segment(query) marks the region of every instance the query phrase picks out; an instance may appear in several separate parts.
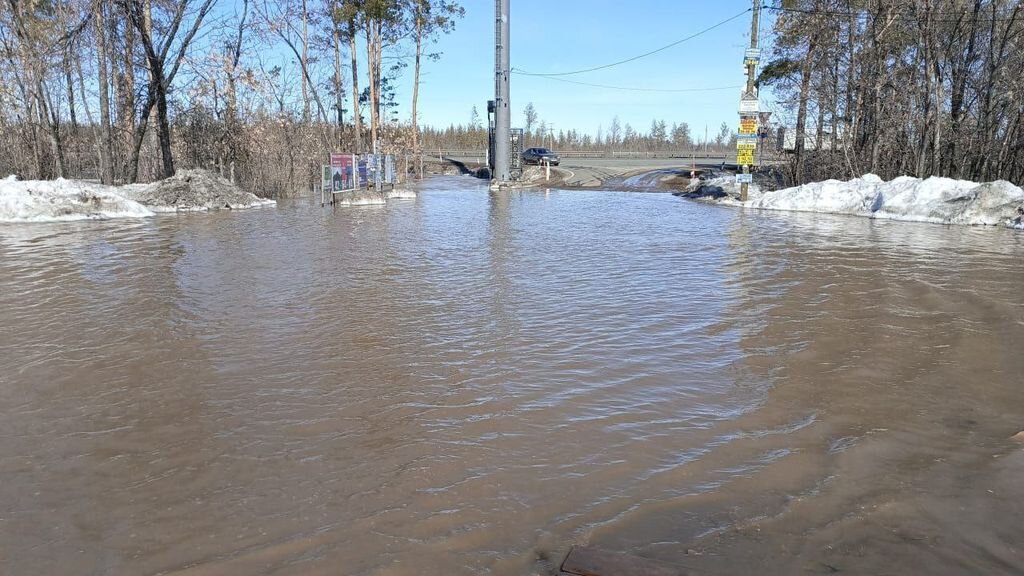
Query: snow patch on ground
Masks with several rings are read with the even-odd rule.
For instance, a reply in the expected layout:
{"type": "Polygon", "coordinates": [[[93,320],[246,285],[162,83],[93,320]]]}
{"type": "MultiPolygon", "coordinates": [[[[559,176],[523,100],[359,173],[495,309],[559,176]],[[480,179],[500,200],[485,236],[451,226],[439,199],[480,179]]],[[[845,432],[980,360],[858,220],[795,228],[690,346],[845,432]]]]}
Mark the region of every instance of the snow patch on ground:
{"type": "Polygon", "coordinates": [[[84,220],[98,220],[116,218],[145,218],[155,215],[148,208],[119,194],[114,187],[62,179],[51,181],[17,181],[12,175],[0,182],[0,222],[50,222],[84,220]]]}
{"type": "Polygon", "coordinates": [[[694,186],[694,190],[703,192],[708,186],[718,187],[728,194],[719,203],[763,209],[857,215],[871,218],[967,225],[1001,225],[1024,229],[1024,190],[1006,181],[983,183],[939,177],[923,179],[905,176],[885,181],[872,173],[848,181],[828,180],[779,190],[762,192],[756,185],[751,186],[748,203],[738,201],[739,189],[733,177],[715,178],[694,186]]]}
{"type": "Polygon", "coordinates": [[[159,182],[116,187],[81,181],[59,179],[52,181],[19,181],[12,175],[0,181],[0,222],[51,222],[75,220],[152,217],[156,213],[248,208],[275,205],[274,201],[261,199],[238,188],[225,179],[207,171],[191,170],[159,182]]]}

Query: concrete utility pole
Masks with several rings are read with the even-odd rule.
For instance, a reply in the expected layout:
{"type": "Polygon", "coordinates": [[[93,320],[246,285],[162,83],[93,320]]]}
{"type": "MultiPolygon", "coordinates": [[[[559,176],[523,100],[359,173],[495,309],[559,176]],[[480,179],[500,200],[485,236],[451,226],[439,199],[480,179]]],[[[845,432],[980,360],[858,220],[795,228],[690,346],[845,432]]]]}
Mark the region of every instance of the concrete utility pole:
{"type": "Polygon", "coordinates": [[[495,66],[496,81],[495,90],[495,150],[493,184],[500,186],[511,181],[509,162],[511,132],[510,91],[510,0],[496,0],[496,21],[495,44],[496,55],[495,66]]]}
{"type": "Polygon", "coordinates": [[[750,49],[745,53],[744,60],[747,71],[747,79],[746,88],[740,102],[740,128],[737,139],[737,164],[742,166],[742,173],[740,201],[746,202],[748,198],[750,175],[750,170],[758,140],[758,132],[757,119],[759,111],[759,103],[755,85],[756,77],[756,70],[759,60],[759,22],[761,6],[760,0],[753,0],[753,10],[751,30],[750,49]]]}
{"type": "MultiPolygon", "coordinates": [[[[760,2],[754,0],[752,21],[750,50],[755,51],[759,51],[759,21],[761,6],[760,2]]],[[[756,70],[758,60],[747,58],[745,62],[747,69],[747,81],[746,90],[748,94],[753,94],[755,90],[756,70]]]]}

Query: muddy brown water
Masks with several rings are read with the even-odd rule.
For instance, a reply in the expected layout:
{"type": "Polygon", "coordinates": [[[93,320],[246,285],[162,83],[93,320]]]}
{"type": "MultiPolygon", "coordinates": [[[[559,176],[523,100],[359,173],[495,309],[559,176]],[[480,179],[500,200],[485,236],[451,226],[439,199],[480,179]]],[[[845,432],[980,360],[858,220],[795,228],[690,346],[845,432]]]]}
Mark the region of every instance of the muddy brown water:
{"type": "Polygon", "coordinates": [[[489,193],[468,179],[437,178],[415,200],[333,211],[304,202],[245,212],[158,217],[150,220],[0,227],[0,573],[14,575],[272,575],[551,574],[573,543],[623,551],[716,574],[1022,574],[1024,566],[1024,446],[1008,439],[1024,428],[1024,233],[787,213],[753,213],[686,202],[668,195],[543,191],[489,193]]]}

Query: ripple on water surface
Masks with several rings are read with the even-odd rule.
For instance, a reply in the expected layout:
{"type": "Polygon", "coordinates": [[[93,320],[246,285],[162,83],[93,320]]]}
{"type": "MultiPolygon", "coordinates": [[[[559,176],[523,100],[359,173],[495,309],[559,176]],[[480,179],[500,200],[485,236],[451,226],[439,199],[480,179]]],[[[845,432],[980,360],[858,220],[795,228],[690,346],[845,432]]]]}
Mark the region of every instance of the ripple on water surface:
{"type": "Polygon", "coordinates": [[[572,543],[587,543],[715,569],[723,556],[751,568],[772,549],[772,573],[824,566],[872,571],[884,557],[911,566],[885,534],[897,534],[936,573],[1000,570],[1018,554],[997,546],[1011,535],[1009,525],[982,512],[1020,504],[971,496],[974,485],[1004,487],[1018,468],[1004,439],[1024,427],[1019,347],[1024,330],[1020,233],[805,215],[748,213],[690,203],[665,195],[564,191],[489,192],[471,179],[430,180],[415,200],[335,210],[301,201],[245,213],[160,216],[147,221],[0,226],[0,560],[10,573],[71,574],[313,574],[343,568],[343,574],[522,573],[551,571],[572,543]],[[940,533],[962,562],[952,565],[926,545],[940,533]],[[956,502],[980,509],[952,529],[956,502]]]}

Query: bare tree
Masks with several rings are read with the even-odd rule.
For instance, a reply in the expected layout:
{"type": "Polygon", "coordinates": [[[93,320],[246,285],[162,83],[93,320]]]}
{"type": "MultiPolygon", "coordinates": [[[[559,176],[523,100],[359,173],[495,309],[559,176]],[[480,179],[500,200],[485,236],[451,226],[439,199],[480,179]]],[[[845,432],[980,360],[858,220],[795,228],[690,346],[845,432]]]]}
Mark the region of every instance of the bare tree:
{"type": "Polygon", "coordinates": [[[172,83],[188,50],[190,44],[212,7],[214,0],[203,0],[191,18],[191,25],[179,41],[178,36],[192,4],[191,0],[177,0],[168,6],[168,22],[163,38],[155,38],[147,5],[141,0],[120,0],[124,5],[130,21],[138,34],[143,48],[150,75],[147,87],[147,95],[140,118],[139,126],[135,136],[129,168],[129,179],[134,182],[137,177],[139,154],[151,112],[155,106],[158,124],[157,129],[161,155],[163,177],[170,177],[175,173],[171,142],[167,97],[172,83]],[[171,52],[177,42],[177,48],[172,56],[171,52]]]}

